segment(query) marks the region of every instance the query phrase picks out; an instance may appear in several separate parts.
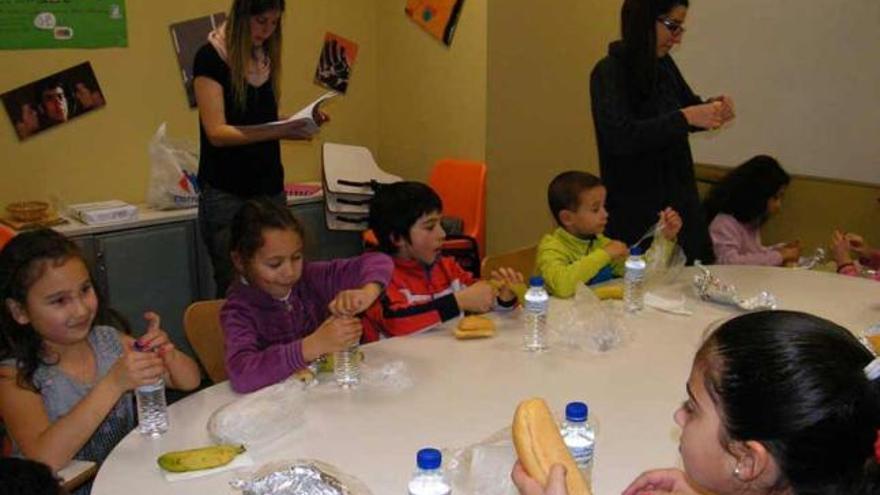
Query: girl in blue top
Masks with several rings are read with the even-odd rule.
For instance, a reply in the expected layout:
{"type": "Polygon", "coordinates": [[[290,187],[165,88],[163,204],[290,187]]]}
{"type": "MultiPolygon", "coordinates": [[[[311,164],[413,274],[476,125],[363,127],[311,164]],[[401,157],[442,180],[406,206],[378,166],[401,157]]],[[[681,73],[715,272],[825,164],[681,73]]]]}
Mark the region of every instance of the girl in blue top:
{"type": "Polygon", "coordinates": [[[136,423],[131,391],[139,386],[154,383],[163,376],[169,387],[187,390],[195,389],[200,381],[200,371],[192,359],[176,349],[160,326],[159,315],[147,312],[148,330],[136,343],[155,352],[134,352],[135,340],[111,327],[94,324],[99,304],[87,266],[77,246],[59,233],[49,230],[21,233],[11,240],[0,253],[0,414],[14,443],[16,454],[45,463],[57,471],[74,458],[100,463],[136,423]]]}

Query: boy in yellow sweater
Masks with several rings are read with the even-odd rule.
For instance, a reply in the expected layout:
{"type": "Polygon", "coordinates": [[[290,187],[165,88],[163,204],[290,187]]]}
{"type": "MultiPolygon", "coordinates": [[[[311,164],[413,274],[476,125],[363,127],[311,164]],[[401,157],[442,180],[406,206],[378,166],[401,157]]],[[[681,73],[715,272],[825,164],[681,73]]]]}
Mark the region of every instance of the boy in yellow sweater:
{"type": "MultiPolygon", "coordinates": [[[[548,188],[548,203],[558,226],[552,233],[544,235],[538,246],[536,264],[549,292],[556,297],[568,298],[574,295],[578,284],[593,284],[623,275],[625,260],[629,253],[628,245],[602,235],[609,216],[605,208],[606,190],[599,178],[589,173],[577,171],[566,171],[553,178],[548,188]]],[[[654,243],[674,241],[682,226],[682,221],[678,213],[669,207],[659,213],[659,220],[662,224],[661,235],[654,239],[654,243]]]]}

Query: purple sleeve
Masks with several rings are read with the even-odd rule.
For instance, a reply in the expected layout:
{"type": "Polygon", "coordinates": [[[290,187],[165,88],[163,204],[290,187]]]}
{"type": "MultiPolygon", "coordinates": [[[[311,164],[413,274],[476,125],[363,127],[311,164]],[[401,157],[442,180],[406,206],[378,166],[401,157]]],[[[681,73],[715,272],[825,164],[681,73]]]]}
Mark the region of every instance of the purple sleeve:
{"type": "Polygon", "coordinates": [[[261,348],[258,333],[259,320],[254,309],[243,302],[230,299],[222,308],[220,318],[225,337],[225,362],[227,374],[234,391],[241,393],[251,392],[286,379],[296,371],[307,366],[302,354],[302,340],[298,339],[292,342],[274,344],[261,348]]]}
{"type": "Polygon", "coordinates": [[[384,287],[388,286],[393,268],[393,262],[387,254],[370,252],[356,257],[328,261],[312,262],[307,265],[305,275],[309,280],[324,305],[328,304],[341,290],[356,289],[372,282],[380,283],[384,287]]]}
{"type": "Polygon", "coordinates": [[[717,263],[731,265],[755,265],[780,266],[783,262],[783,257],[779,251],[761,246],[748,246],[754,242],[747,238],[746,233],[735,218],[718,216],[710,224],[710,232],[717,263]]]}

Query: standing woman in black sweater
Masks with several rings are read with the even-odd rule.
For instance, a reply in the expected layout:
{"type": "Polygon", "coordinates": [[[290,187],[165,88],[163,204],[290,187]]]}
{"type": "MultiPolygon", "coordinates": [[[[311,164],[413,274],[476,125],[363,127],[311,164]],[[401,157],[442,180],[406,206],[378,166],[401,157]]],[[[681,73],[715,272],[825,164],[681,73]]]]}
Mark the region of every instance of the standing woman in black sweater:
{"type": "Polygon", "coordinates": [[[711,241],[698,196],[688,133],[699,130],[718,128],[734,118],[733,102],[728,96],[720,96],[704,101],[692,92],[669,54],[673,46],[681,42],[689,0],[625,0],[621,11],[622,39],[611,43],[606,57],[597,63],[591,74],[591,90],[592,110],[597,136],[601,175],[607,190],[608,236],[633,243],[658,220],[658,212],[670,206],[681,214],[683,226],[679,239],[690,263],[697,259],[707,262],[714,260],[711,241]]]}
{"type": "MultiPolygon", "coordinates": [[[[280,95],[282,19],[286,0],[234,0],[226,22],[209,34],[208,42],[196,54],[194,64],[194,88],[199,111],[201,149],[198,178],[200,183],[199,222],[212,262],[218,297],[223,297],[234,273],[229,253],[229,228],[232,218],[245,201],[256,196],[267,196],[281,204],[285,204],[284,184],[279,139],[301,140],[310,138],[303,130],[301,121],[270,127],[251,127],[279,120],[277,101],[280,95]]],[[[323,123],[327,116],[318,114],[318,124],[323,123]]]]}

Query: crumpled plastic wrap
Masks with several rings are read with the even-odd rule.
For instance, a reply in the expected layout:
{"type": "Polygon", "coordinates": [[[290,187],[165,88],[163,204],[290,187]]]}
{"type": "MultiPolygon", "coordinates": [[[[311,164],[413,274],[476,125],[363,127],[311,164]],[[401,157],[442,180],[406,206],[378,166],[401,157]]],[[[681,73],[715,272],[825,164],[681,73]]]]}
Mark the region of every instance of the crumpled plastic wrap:
{"type": "Polygon", "coordinates": [[[568,299],[551,299],[552,309],[548,314],[548,328],[552,347],[560,347],[573,350],[585,350],[597,353],[604,353],[620,347],[632,338],[624,323],[622,301],[610,300],[600,301],[588,287],[584,286],[578,288],[574,298],[568,299]]]}
{"type": "Polygon", "coordinates": [[[316,460],[303,459],[286,462],[278,462],[267,464],[254,473],[236,478],[230,482],[231,487],[240,491],[245,495],[371,495],[369,489],[360,481],[354,477],[344,473],[334,466],[316,460]]]}
{"type": "Polygon", "coordinates": [[[285,381],[240,397],[216,410],[211,416],[207,426],[210,435],[216,443],[243,444],[248,445],[267,442],[276,438],[280,432],[285,432],[295,428],[303,422],[306,399],[305,385],[295,377],[285,381]]]}
{"type": "Polygon", "coordinates": [[[518,493],[510,477],[511,470],[517,457],[512,440],[510,426],[497,432],[479,443],[461,448],[443,449],[444,468],[449,481],[452,485],[452,494],[509,495],[514,495],[518,493]]]}
{"type": "Polygon", "coordinates": [[[361,386],[381,389],[396,392],[405,390],[413,386],[414,381],[405,362],[398,360],[380,364],[370,363],[361,363],[361,386]]]}
{"type": "Polygon", "coordinates": [[[812,256],[801,256],[798,261],[796,267],[802,269],[812,270],[824,264],[827,260],[827,255],[825,249],[821,247],[818,247],[812,256]]]}
{"type": "Polygon", "coordinates": [[[677,244],[670,242],[658,242],[649,249],[645,255],[646,266],[645,279],[645,284],[646,290],[670,284],[676,280],[678,276],[686,265],[686,256],[682,248],[677,244]]]}
{"type": "Polygon", "coordinates": [[[739,295],[735,286],[723,282],[706,267],[698,261],[694,264],[699,272],[694,276],[693,285],[696,295],[703,300],[711,301],[734,306],[747,311],[772,310],[777,308],[778,303],[776,297],[768,291],[762,291],[752,297],[744,298],[739,295]]]}

